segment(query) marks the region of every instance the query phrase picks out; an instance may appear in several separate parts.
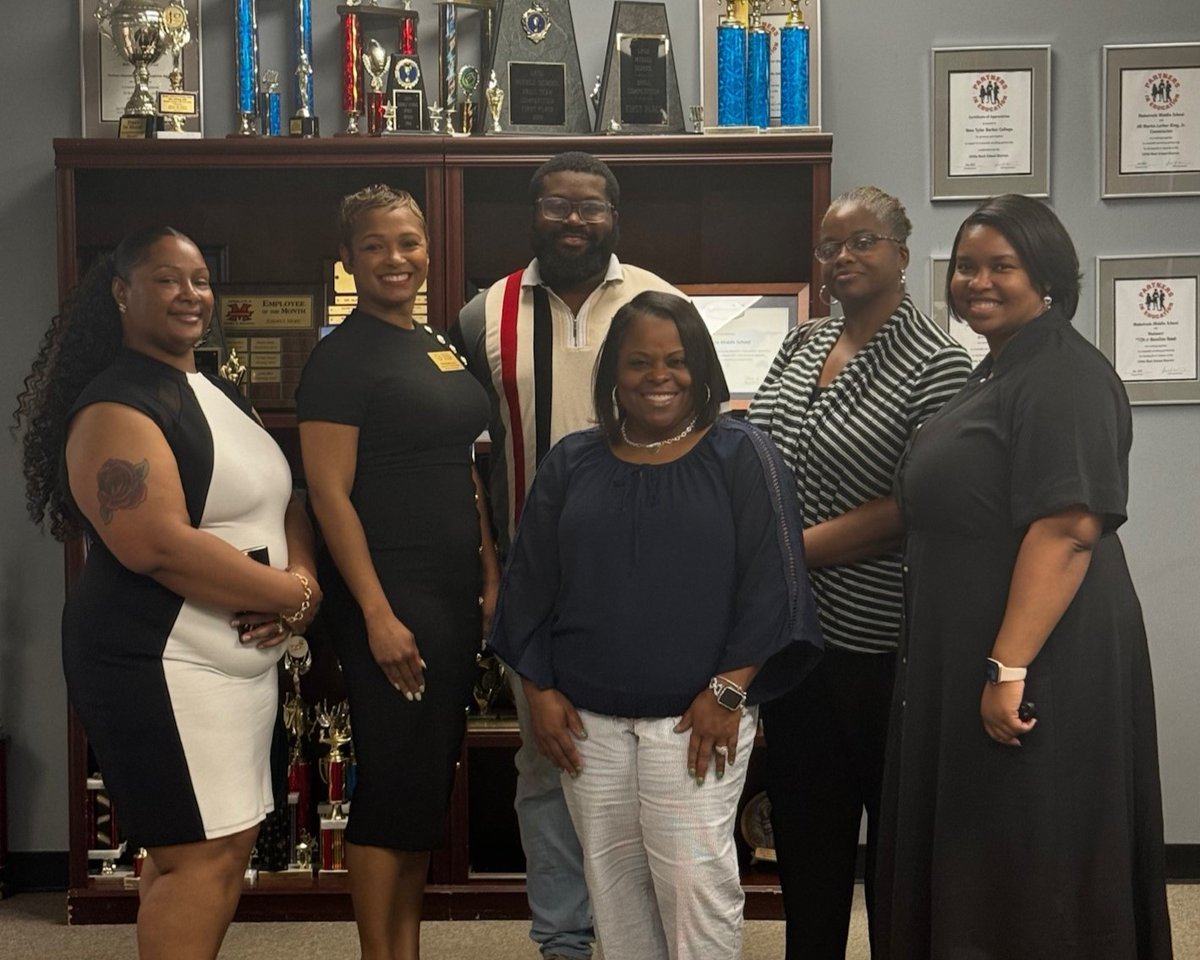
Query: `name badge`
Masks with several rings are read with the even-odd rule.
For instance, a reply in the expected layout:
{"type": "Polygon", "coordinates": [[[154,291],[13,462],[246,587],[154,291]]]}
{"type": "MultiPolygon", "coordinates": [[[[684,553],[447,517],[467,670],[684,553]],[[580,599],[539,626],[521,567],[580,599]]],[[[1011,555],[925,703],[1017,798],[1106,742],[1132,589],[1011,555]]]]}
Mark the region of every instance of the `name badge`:
{"type": "Polygon", "coordinates": [[[430,359],[441,372],[451,372],[466,369],[454,352],[447,350],[443,351],[431,352],[427,354],[430,359]]]}

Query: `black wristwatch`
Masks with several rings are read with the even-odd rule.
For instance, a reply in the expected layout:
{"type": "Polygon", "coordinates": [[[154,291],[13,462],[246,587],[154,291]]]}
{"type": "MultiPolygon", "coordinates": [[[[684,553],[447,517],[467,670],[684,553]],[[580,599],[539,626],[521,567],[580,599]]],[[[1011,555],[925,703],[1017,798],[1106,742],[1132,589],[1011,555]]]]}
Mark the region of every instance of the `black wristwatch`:
{"type": "Polygon", "coordinates": [[[715,695],[718,704],[731,712],[743,709],[747,696],[746,690],[729,680],[718,675],[713,677],[710,681],[709,687],[715,695]]]}

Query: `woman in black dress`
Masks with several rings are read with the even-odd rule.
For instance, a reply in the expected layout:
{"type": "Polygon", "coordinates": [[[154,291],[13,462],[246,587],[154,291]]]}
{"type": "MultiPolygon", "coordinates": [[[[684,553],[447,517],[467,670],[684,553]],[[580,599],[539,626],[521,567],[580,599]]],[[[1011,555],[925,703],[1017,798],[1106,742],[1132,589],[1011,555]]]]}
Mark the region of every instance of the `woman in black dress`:
{"type": "Polygon", "coordinates": [[[193,350],[212,320],[213,298],[206,261],[190,238],[162,226],[130,235],[90,270],[47,334],[20,399],[17,420],[25,424],[24,459],[29,514],[61,540],[84,534],[89,546],[85,570],[69,592],[63,618],[63,659],[68,689],[130,842],[149,849],[139,883],[138,950],[142,959],[210,960],[216,956],[242,891],[242,878],[262,819],[274,806],[269,755],[277,720],[277,664],[290,631],[303,632],[318,604],[312,529],[301,503],[292,499],[291,473],[283,454],[231,383],[196,372],[193,350]],[[257,563],[243,551],[265,546],[269,563],[257,563]]]}
{"type": "Polygon", "coordinates": [[[919,431],[901,471],[899,491],[906,524],[906,633],[897,678],[887,763],[875,935],[879,956],[891,960],[1018,957],[1024,960],[1156,960],[1172,956],[1164,880],[1163,832],[1151,672],[1141,612],[1116,530],[1125,520],[1131,417],[1124,388],[1105,358],[1071,326],[1079,291],[1078,262],[1072,242],[1058,219],[1042,203],[1009,194],[987,201],[964,222],[954,242],[946,295],[955,312],[988,340],[990,352],[958,395],[919,431]]]}
{"type": "Polygon", "coordinates": [[[343,324],[315,347],[296,395],[302,454],[312,505],[325,540],[318,567],[328,582],[325,624],[332,634],[348,689],[358,774],[346,837],[350,885],[364,960],[409,960],[419,955],[419,925],[430,850],[440,843],[484,625],[494,604],[498,567],[472,464],[472,443],[487,425],[487,396],[443,337],[413,318],[413,306],[428,269],[428,237],[423,214],[409,195],[376,185],[344,198],[341,210],[341,259],[355,279],[359,305],[343,324]]]}

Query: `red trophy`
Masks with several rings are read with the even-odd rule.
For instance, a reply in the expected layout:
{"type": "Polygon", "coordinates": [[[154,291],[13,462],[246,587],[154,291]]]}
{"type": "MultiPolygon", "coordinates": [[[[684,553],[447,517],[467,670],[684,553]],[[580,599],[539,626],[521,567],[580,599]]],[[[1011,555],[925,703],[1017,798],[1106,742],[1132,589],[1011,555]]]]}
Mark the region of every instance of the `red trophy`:
{"type": "Polygon", "coordinates": [[[344,135],[360,135],[359,118],[363,113],[363,80],[361,69],[363,58],[363,44],[358,1],[337,6],[337,12],[341,16],[343,48],[343,74],[342,78],[343,108],[347,121],[344,135]]]}
{"type": "Polygon", "coordinates": [[[351,733],[348,702],[342,701],[330,708],[323,702],[317,709],[317,720],[322,730],[319,740],[329,746],[328,756],[322,759],[320,765],[321,777],[328,787],[328,814],[322,817],[320,828],[321,872],[345,871],[345,829],[347,822],[345,810],[348,760],[342,749],[351,742],[351,733]]]}

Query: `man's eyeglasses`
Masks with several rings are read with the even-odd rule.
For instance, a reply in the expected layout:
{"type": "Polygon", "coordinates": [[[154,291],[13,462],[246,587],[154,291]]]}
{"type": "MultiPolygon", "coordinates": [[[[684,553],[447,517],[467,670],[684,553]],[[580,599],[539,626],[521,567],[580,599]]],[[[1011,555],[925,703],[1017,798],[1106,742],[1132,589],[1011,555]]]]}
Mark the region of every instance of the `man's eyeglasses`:
{"type": "Polygon", "coordinates": [[[836,259],[844,247],[852,253],[857,254],[869,252],[881,241],[890,241],[899,244],[904,242],[899,238],[868,233],[861,233],[853,235],[844,241],[827,241],[818,245],[814,250],[814,256],[820,263],[829,263],[836,259]]]}
{"type": "Polygon", "coordinates": [[[588,200],[573,202],[561,197],[551,196],[542,198],[537,201],[541,214],[546,220],[558,222],[567,220],[573,211],[577,212],[580,220],[586,223],[598,223],[604,221],[609,215],[613,207],[608,201],[588,200]]]}

